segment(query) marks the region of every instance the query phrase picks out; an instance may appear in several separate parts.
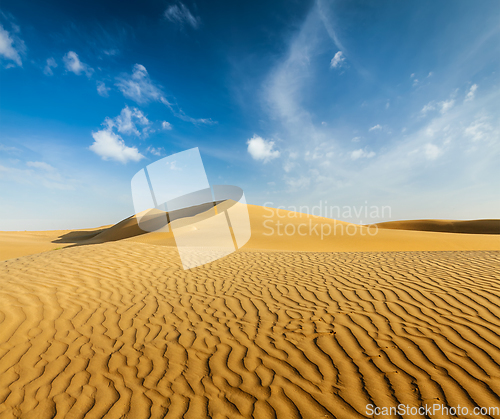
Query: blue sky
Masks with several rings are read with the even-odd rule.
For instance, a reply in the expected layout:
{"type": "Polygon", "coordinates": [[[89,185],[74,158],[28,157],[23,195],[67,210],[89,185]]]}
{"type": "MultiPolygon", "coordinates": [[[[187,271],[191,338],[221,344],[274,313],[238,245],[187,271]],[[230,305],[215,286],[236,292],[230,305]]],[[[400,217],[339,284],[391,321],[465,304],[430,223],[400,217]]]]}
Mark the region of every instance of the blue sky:
{"type": "MultiPolygon", "coordinates": [[[[365,1],[181,2],[157,1],[143,2],[35,2],[3,0],[0,21],[0,230],[84,228],[113,223],[134,213],[129,182],[139,169],[166,155],[199,146],[210,184],[234,184],[244,189],[248,203],[290,207],[325,205],[342,207],[391,206],[391,219],[439,218],[444,219],[499,218],[500,198],[500,53],[499,1],[454,1],[370,2],[365,1]]],[[[368,223],[379,219],[343,219],[368,223]]]]}

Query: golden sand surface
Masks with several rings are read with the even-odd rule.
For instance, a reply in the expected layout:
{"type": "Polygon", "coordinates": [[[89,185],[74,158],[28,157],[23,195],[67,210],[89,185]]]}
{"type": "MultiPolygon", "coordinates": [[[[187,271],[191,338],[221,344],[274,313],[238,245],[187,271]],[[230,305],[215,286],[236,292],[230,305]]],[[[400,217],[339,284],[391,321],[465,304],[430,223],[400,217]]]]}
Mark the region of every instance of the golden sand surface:
{"type": "Polygon", "coordinates": [[[261,209],[251,206],[253,239],[242,249],[217,261],[185,271],[167,233],[134,234],[134,218],[123,221],[128,233],[115,226],[107,230],[56,233],[59,244],[70,247],[0,261],[0,418],[359,418],[368,417],[367,404],[380,407],[438,405],[453,407],[500,407],[500,249],[498,236],[483,234],[459,234],[380,229],[376,236],[331,236],[325,241],[313,236],[263,236],[261,209]]]}

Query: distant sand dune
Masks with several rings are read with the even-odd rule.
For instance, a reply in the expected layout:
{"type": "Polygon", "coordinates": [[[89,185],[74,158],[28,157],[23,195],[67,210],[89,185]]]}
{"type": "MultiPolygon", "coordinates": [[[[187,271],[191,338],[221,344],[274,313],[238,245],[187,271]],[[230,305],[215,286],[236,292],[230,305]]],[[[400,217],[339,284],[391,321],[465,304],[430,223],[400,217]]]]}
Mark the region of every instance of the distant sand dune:
{"type": "Polygon", "coordinates": [[[463,221],[453,220],[420,220],[398,221],[394,221],[376,224],[378,227],[386,229],[393,229],[410,230],[439,232],[477,234],[500,234],[500,220],[494,219],[486,220],[467,220],[463,221]]]}
{"type": "MultiPolygon", "coordinates": [[[[376,227],[368,227],[335,220],[282,210],[270,217],[270,210],[259,206],[248,205],[253,237],[244,247],[247,250],[331,251],[419,251],[452,250],[500,250],[500,233],[494,234],[500,224],[500,220],[453,221],[431,220],[399,221],[375,224],[376,227]],[[443,234],[456,230],[455,235],[443,234]],[[375,228],[379,228],[377,234],[373,235],[375,228]]],[[[34,232],[0,232],[0,260],[23,256],[69,246],[95,244],[123,240],[170,246],[176,245],[173,233],[149,233],[141,229],[138,225],[136,216],[132,216],[114,225],[85,230],[34,232]]],[[[224,203],[217,206],[224,209],[224,203]]]]}
{"type": "Polygon", "coordinates": [[[240,251],[208,265],[183,272],[175,248],[125,241],[62,249],[0,263],[0,417],[53,418],[274,418],[363,418],[368,404],[383,406],[434,404],[439,403],[449,406],[500,406],[500,252],[397,252],[369,253],[259,252],[240,251]]]}

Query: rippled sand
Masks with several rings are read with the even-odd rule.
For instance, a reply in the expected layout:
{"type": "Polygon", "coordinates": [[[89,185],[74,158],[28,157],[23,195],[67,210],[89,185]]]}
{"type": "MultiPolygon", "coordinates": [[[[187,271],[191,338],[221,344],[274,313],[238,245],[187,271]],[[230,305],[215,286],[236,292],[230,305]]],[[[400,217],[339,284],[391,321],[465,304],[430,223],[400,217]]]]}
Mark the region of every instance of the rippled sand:
{"type": "Polygon", "coordinates": [[[133,216],[111,227],[73,231],[29,232],[0,232],[0,336],[0,418],[258,418],[345,418],[370,417],[367,404],[380,407],[438,405],[453,407],[500,407],[500,235],[495,234],[499,220],[460,222],[437,220],[384,223],[374,236],[367,227],[284,211],[270,216],[270,210],[249,205],[253,237],[242,250],[216,261],[184,272],[182,268],[172,233],[146,233],[139,229],[133,216]],[[336,232],[323,237],[313,231],[317,230],[336,232]]]}
{"type": "Polygon", "coordinates": [[[120,241],[58,250],[0,262],[0,417],[47,418],[197,418],[347,418],[366,417],[366,405],[387,406],[443,403],[450,406],[500,406],[500,251],[431,252],[331,252],[241,251],[207,265],[184,272],[175,248],[128,241],[120,241]]]}

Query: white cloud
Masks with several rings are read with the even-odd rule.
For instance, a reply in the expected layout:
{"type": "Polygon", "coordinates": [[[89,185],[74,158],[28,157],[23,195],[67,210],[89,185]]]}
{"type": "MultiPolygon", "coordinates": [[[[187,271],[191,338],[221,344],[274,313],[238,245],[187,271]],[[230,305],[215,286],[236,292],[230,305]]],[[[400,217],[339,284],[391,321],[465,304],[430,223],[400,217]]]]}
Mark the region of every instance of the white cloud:
{"type": "Polygon", "coordinates": [[[124,163],[141,160],[144,156],[140,153],[136,147],[130,147],[126,146],[124,141],[118,133],[143,137],[148,135],[149,129],[151,123],[140,109],[125,107],[117,117],[113,118],[107,117],[103,124],[105,128],[93,133],[94,142],[89,148],[104,160],[115,160],[124,163]],[[143,128],[139,132],[139,127],[143,128]]]}
{"type": "Polygon", "coordinates": [[[25,185],[34,185],[37,187],[42,186],[50,189],[67,190],[75,189],[54,167],[47,163],[43,162],[32,162],[30,161],[25,163],[30,169],[23,169],[15,167],[8,167],[0,165],[0,179],[4,179],[25,185]]]}
{"type": "Polygon", "coordinates": [[[98,81],[97,84],[97,91],[100,96],[104,97],[108,97],[110,88],[106,87],[105,83],[101,81],[98,81]]]}
{"type": "Polygon", "coordinates": [[[470,88],[470,89],[466,96],[465,101],[465,102],[470,101],[474,99],[475,93],[478,87],[478,85],[477,84],[473,84],[470,88]]]}
{"type": "Polygon", "coordinates": [[[115,118],[106,118],[105,123],[110,130],[116,126],[117,131],[123,134],[130,135],[137,135],[135,136],[147,135],[149,127],[151,123],[143,113],[142,111],[136,108],[130,108],[126,105],[122,110],[119,116],[115,118]],[[143,126],[142,133],[138,130],[137,126],[143,126]]]}
{"type": "MultiPolygon", "coordinates": [[[[357,133],[354,126],[338,127],[329,120],[319,116],[310,105],[310,92],[317,88],[317,65],[323,65],[315,59],[330,46],[323,43],[324,35],[319,31],[325,31],[317,15],[317,9],[334,9],[327,0],[317,0],[297,33],[291,36],[287,52],[270,72],[261,89],[263,96],[263,110],[270,116],[269,138],[283,138],[287,141],[277,143],[282,158],[271,161],[286,176],[277,185],[274,199],[286,202],[288,198],[279,186],[284,182],[299,187],[301,178],[310,180],[304,200],[315,203],[327,195],[338,201],[342,199],[353,202],[363,199],[378,200],[378,205],[393,205],[393,216],[402,218],[419,213],[437,217],[435,210],[446,206],[437,206],[432,198],[447,199],[454,190],[474,190],[471,186],[487,172],[498,174],[499,135],[494,143],[484,140],[473,142],[472,138],[479,138],[486,129],[481,127],[467,128],[481,111],[492,109],[496,113],[489,116],[488,123],[495,128],[499,125],[497,102],[500,92],[495,85],[476,94],[475,100],[462,106],[464,98],[455,93],[437,97],[423,112],[433,117],[424,121],[419,111],[431,98],[426,95],[448,90],[454,79],[446,80],[441,87],[429,84],[438,75],[429,76],[429,70],[413,74],[407,87],[411,86],[415,78],[419,79],[412,91],[421,88],[417,93],[424,98],[416,108],[402,106],[397,112],[402,111],[397,121],[400,125],[391,138],[385,138],[384,143],[371,158],[361,158],[376,148],[364,148],[365,137],[359,143],[338,141],[356,136],[368,137],[382,134],[389,130],[385,121],[380,131],[366,133],[372,124],[357,133]],[[314,147],[328,140],[334,147],[335,155],[329,167],[323,167],[322,161],[312,159],[314,147]],[[299,160],[295,161],[295,167],[290,169],[288,153],[292,149],[299,153],[299,160]],[[381,200],[379,192],[381,184],[388,193],[381,200]],[[410,201],[413,196],[427,199],[427,202],[410,201]],[[304,157],[306,150],[310,150],[310,156],[304,157]],[[325,121],[330,124],[325,127],[320,121],[325,121]]],[[[350,55],[345,64],[356,66],[350,55]]],[[[331,26],[342,23],[337,19],[330,19],[331,26]]],[[[463,97],[469,91],[470,83],[465,92],[462,85],[463,97]]],[[[338,45],[337,50],[349,53],[338,45]]],[[[491,184],[492,175],[484,184],[491,184]]],[[[380,107],[387,103],[384,99],[380,107]]]]}
{"type": "Polygon", "coordinates": [[[183,27],[185,23],[196,29],[198,28],[201,22],[200,18],[193,15],[190,11],[183,3],[178,3],[180,4],[170,5],[163,14],[169,20],[183,27]]]}
{"type": "Polygon", "coordinates": [[[288,161],[283,164],[283,170],[287,173],[291,171],[295,166],[295,163],[290,161],[288,161]]]}
{"type": "Polygon", "coordinates": [[[451,95],[450,99],[442,101],[437,103],[433,100],[428,103],[422,108],[421,112],[424,116],[429,112],[434,110],[439,109],[440,113],[443,114],[447,113],[455,104],[455,100],[452,98],[454,97],[456,92],[451,95]]]}
{"type": "Polygon", "coordinates": [[[424,151],[426,156],[429,160],[434,160],[442,154],[442,150],[437,146],[431,143],[427,143],[424,147],[424,151]]]}
{"type": "Polygon", "coordinates": [[[131,75],[127,74],[117,78],[117,82],[116,85],[126,98],[131,99],[140,104],[145,104],[152,101],[159,101],[167,105],[170,105],[165,98],[161,89],[152,82],[146,69],[142,64],[135,64],[131,75]]]}
{"type": "Polygon", "coordinates": [[[169,122],[165,121],[163,121],[162,124],[162,129],[165,130],[172,130],[172,126],[169,122]]]}
{"type": "Polygon", "coordinates": [[[165,151],[162,147],[155,148],[155,147],[150,146],[146,149],[146,153],[147,152],[156,156],[160,156],[164,155],[165,151]]]}
{"type": "Polygon", "coordinates": [[[58,66],[54,58],[51,57],[46,60],[46,65],[44,68],[43,73],[48,76],[52,76],[53,75],[53,71],[52,68],[56,68],[58,66]]]}
{"type": "Polygon", "coordinates": [[[376,153],[372,151],[368,152],[362,149],[357,149],[359,150],[352,151],[351,154],[351,158],[352,160],[356,160],[362,158],[373,158],[376,154],[376,153]]]}
{"type": "Polygon", "coordinates": [[[150,102],[161,102],[169,108],[177,118],[195,124],[207,124],[209,125],[217,123],[209,118],[193,118],[185,114],[181,109],[175,110],[173,105],[166,99],[161,86],[154,84],[144,66],[140,64],[135,64],[133,68],[132,74],[124,74],[117,78],[117,83],[115,84],[125,97],[130,99],[139,104],[146,104],[150,102]]]}
{"type": "Polygon", "coordinates": [[[351,141],[354,142],[359,142],[361,138],[362,137],[356,136],[358,137],[353,137],[351,141]]]}
{"type": "Polygon", "coordinates": [[[311,180],[309,177],[301,176],[303,177],[295,178],[291,178],[286,180],[286,182],[290,187],[292,190],[301,189],[306,187],[310,185],[311,180]]]}
{"type": "Polygon", "coordinates": [[[486,120],[486,118],[480,117],[474,121],[464,130],[464,134],[475,142],[477,141],[488,140],[498,141],[499,135],[493,128],[486,120]]]}
{"type": "Polygon", "coordinates": [[[331,68],[339,68],[343,66],[345,61],[345,57],[342,51],[338,51],[331,60],[330,65],[331,68]]]}
{"type": "Polygon", "coordinates": [[[280,151],[273,149],[274,145],[273,141],[266,140],[259,136],[255,135],[247,141],[248,147],[248,151],[252,158],[256,160],[260,160],[265,163],[276,158],[280,157],[280,151]]]}
{"type": "Polygon", "coordinates": [[[140,153],[136,147],[127,147],[121,137],[109,129],[105,129],[92,133],[95,142],[88,148],[98,155],[104,160],[115,160],[125,164],[129,161],[138,161],[145,157],[140,153]]]}
{"type": "Polygon", "coordinates": [[[106,49],[108,50],[103,50],[103,53],[108,56],[114,56],[119,54],[121,52],[117,49],[106,49]]]}
{"type": "Polygon", "coordinates": [[[18,154],[22,151],[19,148],[11,146],[7,146],[3,144],[0,143],[0,151],[3,151],[10,154],[18,154]]]}
{"type": "Polygon", "coordinates": [[[25,52],[26,48],[24,42],[17,36],[10,33],[0,24],[0,56],[8,60],[12,61],[19,66],[23,67],[22,66],[21,54],[25,52]]]}
{"type": "Polygon", "coordinates": [[[55,172],[56,170],[54,167],[47,163],[43,162],[33,162],[29,161],[25,164],[27,164],[27,166],[39,169],[41,169],[47,172],[55,172]]]}
{"type": "Polygon", "coordinates": [[[70,50],[63,58],[65,64],[65,68],[69,71],[75,73],[73,74],[79,75],[83,73],[90,78],[94,70],[89,66],[81,61],[76,53],[70,50]]]}
{"type": "Polygon", "coordinates": [[[369,131],[381,130],[382,128],[382,126],[378,124],[374,126],[370,128],[369,127],[369,131]]]}
{"type": "Polygon", "coordinates": [[[448,99],[450,100],[440,102],[439,104],[441,107],[440,111],[442,115],[443,114],[444,114],[453,107],[455,102],[453,99],[448,99]]]}
{"type": "Polygon", "coordinates": [[[430,111],[435,110],[435,105],[434,101],[431,101],[422,108],[421,113],[424,115],[428,113],[430,111]]]}
{"type": "Polygon", "coordinates": [[[180,112],[174,112],[174,115],[178,118],[184,121],[193,123],[194,124],[201,124],[212,125],[217,124],[217,121],[214,121],[210,118],[194,118],[187,115],[181,110],[178,111],[180,112]]]}

